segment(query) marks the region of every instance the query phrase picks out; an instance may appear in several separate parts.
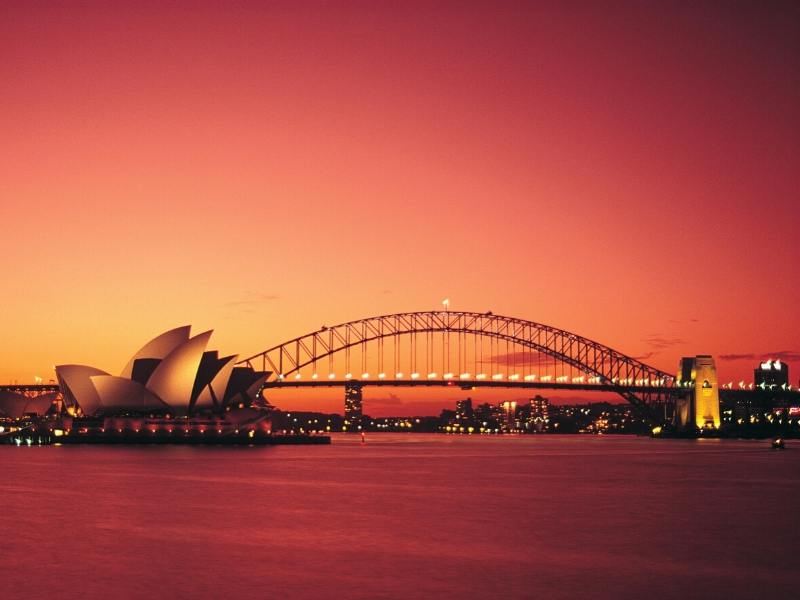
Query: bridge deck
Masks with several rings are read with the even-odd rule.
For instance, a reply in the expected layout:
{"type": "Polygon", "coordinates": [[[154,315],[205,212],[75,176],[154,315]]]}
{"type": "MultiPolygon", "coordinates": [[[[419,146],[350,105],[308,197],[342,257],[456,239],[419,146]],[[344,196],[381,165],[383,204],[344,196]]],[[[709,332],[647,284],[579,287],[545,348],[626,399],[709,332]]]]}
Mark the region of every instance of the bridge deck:
{"type": "Polygon", "coordinates": [[[0,385],[0,391],[20,393],[30,392],[45,393],[59,391],[59,386],[55,384],[9,384],[7,385],[0,385]]]}
{"type": "Polygon", "coordinates": [[[427,379],[413,380],[387,379],[372,379],[366,380],[360,379],[338,380],[321,379],[312,381],[306,380],[285,379],[267,382],[264,388],[302,388],[325,387],[343,387],[347,385],[353,385],[383,387],[452,387],[468,390],[478,388],[562,389],[580,391],[622,392],[620,391],[663,393],[685,393],[689,390],[672,387],[646,386],[625,386],[609,384],[571,383],[496,380],[431,380],[427,379]]]}

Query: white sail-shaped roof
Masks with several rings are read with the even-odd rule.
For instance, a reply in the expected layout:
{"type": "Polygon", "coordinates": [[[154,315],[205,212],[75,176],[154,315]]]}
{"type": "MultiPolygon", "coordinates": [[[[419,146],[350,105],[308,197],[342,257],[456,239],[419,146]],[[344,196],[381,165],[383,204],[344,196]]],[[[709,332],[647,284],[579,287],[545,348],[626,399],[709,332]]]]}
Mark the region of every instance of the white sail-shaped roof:
{"type": "MultiPolygon", "coordinates": [[[[220,359],[227,361],[216,374],[210,384],[217,402],[222,402],[233,369],[238,355],[233,355],[220,359]]],[[[202,408],[212,408],[214,405],[213,398],[208,385],[201,390],[195,403],[195,407],[202,408]]]]}
{"type": "Polygon", "coordinates": [[[141,384],[133,380],[109,375],[91,376],[91,381],[97,392],[103,407],[108,409],[145,411],[152,409],[163,409],[168,406],[141,384]]]}
{"type": "Polygon", "coordinates": [[[77,404],[85,416],[93,415],[101,406],[101,400],[90,378],[99,375],[109,375],[105,371],[84,365],[62,365],[55,368],[57,377],[61,388],[68,400],[77,404]]]}
{"type": "Polygon", "coordinates": [[[191,326],[182,326],[163,333],[150,341],[134,354],[120,374],[121,378],[122,377],[131,379],[132,375],[134,362],[139,359],[147,358],[154,359],[163,359],[174,350],[189,339],[191,326]]]}
{"type": "Polygon", "coordinates": [[[147,388],[172,407],[175,411],[184,413],[188,410],[196,377],[202,357],[213,331],[208,331],[191,338],[170,352],[158,365],[147,382],[147,388]]]}

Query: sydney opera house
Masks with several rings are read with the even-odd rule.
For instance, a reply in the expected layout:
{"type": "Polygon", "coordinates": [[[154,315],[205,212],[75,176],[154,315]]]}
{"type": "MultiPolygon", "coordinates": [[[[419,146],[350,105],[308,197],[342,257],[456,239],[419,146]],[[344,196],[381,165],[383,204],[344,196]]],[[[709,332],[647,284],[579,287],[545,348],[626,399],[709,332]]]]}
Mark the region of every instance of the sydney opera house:
{"type": "Polygon", "coordinates": [[[10,393],[0,399],[0,413],[8,417],[18,417],[24,414],[49,415],[51,430],[60,435],[75,433],[91,435],[142,434],[169,436],[176,434],[220,436],[239,434],[250,435],[270,433],[268,405],[259,395],[260,387],[270,373],[236,365],[237,355],[220,356],[217,351],[207,349],[212,331],[191,336],[189,326],[183,326],[163,333],[150,341],[134,354],[117,376],[91,366],[69,364],[54,367],[60,392],[31,399],[10,393]]]}

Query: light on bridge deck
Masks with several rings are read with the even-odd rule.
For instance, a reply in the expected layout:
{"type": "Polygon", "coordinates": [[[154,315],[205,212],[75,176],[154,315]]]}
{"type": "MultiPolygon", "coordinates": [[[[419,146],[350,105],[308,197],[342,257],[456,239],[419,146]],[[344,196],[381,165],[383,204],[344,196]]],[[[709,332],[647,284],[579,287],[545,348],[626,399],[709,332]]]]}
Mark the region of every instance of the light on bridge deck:
{"type": "MultiPolygon", "coordinates": [[[[508,373],[509,372],[489,374],[485,373],[455,372],[450,371],[440,374],[435,371],[427,373],[397,371],[393,373],[382,371],[373,376],[377,380],[384,381],[409,379],[415,382],[425,378],[432,382],[436,380],[448,382],[455,380],[463,382],[492,380],[498,383],[505,380],[510,384],[514,382],[537,382],[545,383],[552,382],[575,385],[608,383],[619,386],[633,386],[640,387],[673,385],[677,387],[691,389],[696,385],[696,381],[683,381],[672,378],[620,378],[616,377],[605,379],[601,376],[588,374],[572,375],[508,373]]],[[[737,383],[733,381],[719,384],[720,389],[731,390],[735,389],[744,390],[762,389],[767,390],[780,390],[784,392],[795,392],[799,389],[787,384],[781,386],[762,384],[757,385],[741,380],[737,383]]],[[[298,382],[305,379],[315,382],[325,379],[335,381],[338,376],[334,373],[294,372],[288,375],[282,373],[276,375],[276,383],[290,379],[298,382]]],[[[371,375],[366,371],[360,374],[345,373],[344,380],[370,381],[371,375]]]]}

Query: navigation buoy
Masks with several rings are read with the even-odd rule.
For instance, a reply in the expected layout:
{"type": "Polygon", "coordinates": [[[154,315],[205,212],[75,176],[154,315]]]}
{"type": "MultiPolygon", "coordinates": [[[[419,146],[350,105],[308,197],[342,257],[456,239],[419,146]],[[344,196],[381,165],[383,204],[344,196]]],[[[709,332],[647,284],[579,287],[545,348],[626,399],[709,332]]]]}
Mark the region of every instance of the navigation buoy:
{"type": "Polygon", "coordinates": [[[365,433],[363,430],[361,433],[361,444],[365,444],[366,442],[365,437],[365,433]]]}

